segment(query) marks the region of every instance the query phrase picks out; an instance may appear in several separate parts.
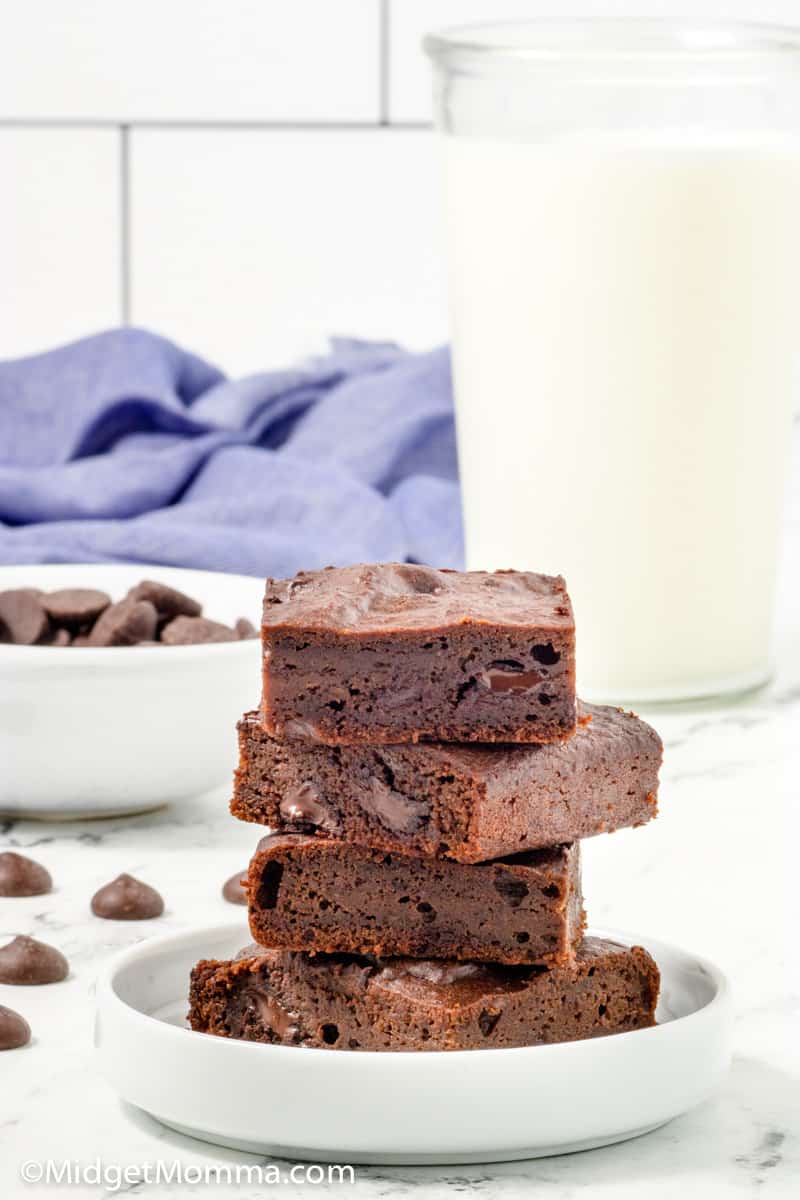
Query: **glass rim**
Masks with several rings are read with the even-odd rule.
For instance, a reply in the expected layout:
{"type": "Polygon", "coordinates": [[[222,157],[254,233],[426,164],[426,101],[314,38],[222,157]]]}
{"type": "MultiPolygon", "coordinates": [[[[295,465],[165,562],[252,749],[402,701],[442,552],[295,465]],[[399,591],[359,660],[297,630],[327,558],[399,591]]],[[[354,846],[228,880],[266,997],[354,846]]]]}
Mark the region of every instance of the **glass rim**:
{"type": "Polygon", "coordinates": [[[466,24],[428,33],[422,40],[423,51],[436,63],[447,65],[488,63],[500,60],[521,64],[552,64],[560,62],[636,62],[644,60],[681,61],[750,61],[754,58],[781,59],[800,56],[800,27],[760,22],[646,18],[541,18],[466,24]]]}

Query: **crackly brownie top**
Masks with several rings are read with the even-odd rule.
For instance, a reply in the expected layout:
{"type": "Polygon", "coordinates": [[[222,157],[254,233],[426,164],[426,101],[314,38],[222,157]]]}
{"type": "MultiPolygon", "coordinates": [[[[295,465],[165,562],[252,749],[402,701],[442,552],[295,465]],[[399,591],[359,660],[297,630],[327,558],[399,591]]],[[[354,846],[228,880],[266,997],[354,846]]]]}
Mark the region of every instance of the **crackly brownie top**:
{"type": "Polygon", "coordinates": [[[291,630],[348,631],[357,633],[436,630],[466,624],[549,628],[555,630],[572,630],[574,622],[570,601],[563,578],[518,571],[460,572],[408,563],[383,563],[334,568],[299,573],[289,580],[267,579],[263,616],[264,626],[291,630]]]}
{"type": "MultiPolygon", "coordinates": [[[[262,837],[256,847],[254,857],[269,850],[313,853],[329,851],[346,862],[352,853],[364,853],[377,859],[387,857],[387,851],[375,848],[357,848],[352,852],[349,843],[342,843],[341,839],[328,837],[323,834],[309,834],[294,832],[274,832],[262,837]]],[[[481,865],[488,868],[497,865],[525,868],[537,871],[567,867],[573,846],[569,844],[560,844],[555,846],[533,849],[502,857],[481,865]]],[[[396,865],[407,859],[413,867],[421,862],[416,855],[398,850],[391,852],[396,865]]],[[[476,866],[452,863],[451,868],[462,866],[465,871],[474,871],[476,866]]]]}
{"type": "MultiPolygon", "coordinates": [[[[403,994],[406,1000],[436,1008],[456,1008],[475,1003],[491,996],[522,990],[531,979],[547,971],[545,967],[536,965],[514,966],[450,960],[433,960],[397,957],[386,959],[364,955],[296,952],[269,949],[252,942],[235,956],[237,961],[261,959],[268,968],[280,966],[282,961],[293,962],[304,972],[323,972],[327,989],[345,996],[376,990],[403,994]]],[[[627,947],[610,939],[589,936],[583,939],[576,952],[576,967],[551,968],[552,976],[563,973],[570,977],[577,971],[586,970],[630,953],[627,947]]]]}
{"type": "MultiPolygon", "coordinates": [[[[430,742],[402,746],[402,751],[419,757],[421,761],[435,761],[456,766],[465,774],[477,779],[502,777],[507,772],[526,765],[533,767],[540,761],[546,763],[548,770],[554,770],[562,763],[567,770],[574,763],[578,749],[590,750],[609,763],[624,762],[632,756],[645,756],[659,764],[662,750],[661,739],[654,729],[635,714],[618,707],[591,704],[578,701],[578,728],[573,738],[560,742],[544,744],[495,744],[430,742]]],[[[259,712],[245,713],[238,726],[249,731],[250,735],[270,741],[270,736],[263,729],[259,712]]]]}

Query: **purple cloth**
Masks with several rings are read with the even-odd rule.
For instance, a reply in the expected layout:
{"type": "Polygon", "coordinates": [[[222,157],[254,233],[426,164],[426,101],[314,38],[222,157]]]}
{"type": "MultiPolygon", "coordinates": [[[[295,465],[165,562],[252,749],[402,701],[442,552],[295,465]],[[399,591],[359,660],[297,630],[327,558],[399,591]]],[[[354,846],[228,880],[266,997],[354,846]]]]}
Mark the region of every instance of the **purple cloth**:
{"type": "Polygon", "coordinates": [[[442,566],[461,566],[462,544],[448,351],[412,354],[392,345],[337,340],[330,356],[295,369],[257,374],[233,382],[200,358],[147,331],[128,329],[103,333],[38,356],[0,363],[0,562],[142,561],[261,575],[289,575],[298,569],[363,561],[410,559],[442,566]]]}

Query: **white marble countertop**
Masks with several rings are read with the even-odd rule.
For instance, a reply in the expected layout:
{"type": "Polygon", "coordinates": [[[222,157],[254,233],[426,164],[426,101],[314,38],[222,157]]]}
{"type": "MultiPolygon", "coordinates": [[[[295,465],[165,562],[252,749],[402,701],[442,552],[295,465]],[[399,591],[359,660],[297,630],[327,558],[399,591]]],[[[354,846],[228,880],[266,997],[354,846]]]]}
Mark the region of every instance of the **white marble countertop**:
{"type": "MultiPolygon", "coordinates": [[[[789,885],[799,825],[797,780],[800,779],[800,494],[789,508],[787,545],[781,587],[778,666],[773,684],[761,692],[721,706],[698,705],[644,712],[662,734],[666,747],[659,820],[643,828],[585,842],[584,890],[591,921],[675,942],[715,960],[729,974],[735,992],[735,1059],[730,1077],[718,1097],[644,1138],[587,1153],[506,1165],[449,1168],[356,1168],[355,1190],[365,1197],[435,1196],[465,1194],[516,1197],[544,1188],[555,1199],[613,1196],[617,1200],[699,1199],[758,1194],[761,1198],[796,1196],[800,1185],[800,1041],[797,924],[800,909],[789,885]]],[[[0,987],[0,1002],[26,1013],[36,1039],[25,1051],[0,1056],[0,1196],[13,1198],[60,1189],[26,1185],[19,1178],[20,1165],[28,1159],[141,1165],[156,1160],[179,1160],[183,1164],[254,1162],[247,1155],[220,1150],[170,1132],[124,1104],[96,1074],[92,1058],[93,988],[98,967],[117,949],[147,935],[215,923],[242,912],[243,943],[247,941],[244,912],[224,903],[219,890],[222,882],[245,864],[257,839],[256,830],[229,818],[225,792],[141,817],[67,824],[0,822],[0,849],[15,848],[49,866],[56,889],[48,896],[0,901],[0,944],[19,932],[56,944],[70,958],[71,974],[65,983],[43,988],[0,987]],[[141,925],[96,920],[89,912],[89,899],[98,886],[127,870],[157,887],[166,898],[167,911],[158,921],[141,925]]],[[[353,1191],[349,1185],[289,1185],[269,1193],[246,1184],[208,1188],[146,1183],[121,1189],[138,1195],[169,1197],[207,1191],[243,1199],[280,1192],[288,1196],[353,1191]]],[[[67,1189],[78,1200],[110,1194],[102,1187],[82,1184],[67,1189]]]]}

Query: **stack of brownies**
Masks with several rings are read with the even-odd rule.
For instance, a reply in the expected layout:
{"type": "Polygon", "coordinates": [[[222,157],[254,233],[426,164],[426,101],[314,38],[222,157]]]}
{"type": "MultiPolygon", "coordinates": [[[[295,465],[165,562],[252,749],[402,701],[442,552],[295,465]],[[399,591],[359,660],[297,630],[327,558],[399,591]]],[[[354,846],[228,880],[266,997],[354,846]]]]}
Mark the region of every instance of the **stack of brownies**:
{"type": "Polygon", "coordinates": [[[629,712],[575,702],[574,618],[563,579],[522,572],[459,573],[410,564],[379,564],[300,573],[292,580],[268,580],[263,614],[263,693],[261,710],[243,718],[232,814],[271,828],[252,858],[246,883],[253,944],[232,961],[202,961],[192,971],[190,1023],[195,1030],[269,1043],[357,1050],[449,1050],[520,1046],[593,1037],[653,1025],[659,972],[646,950],[584,935],[579,839],[647,821],[655,815],[661,744],[656,732],[629,712]]]}

